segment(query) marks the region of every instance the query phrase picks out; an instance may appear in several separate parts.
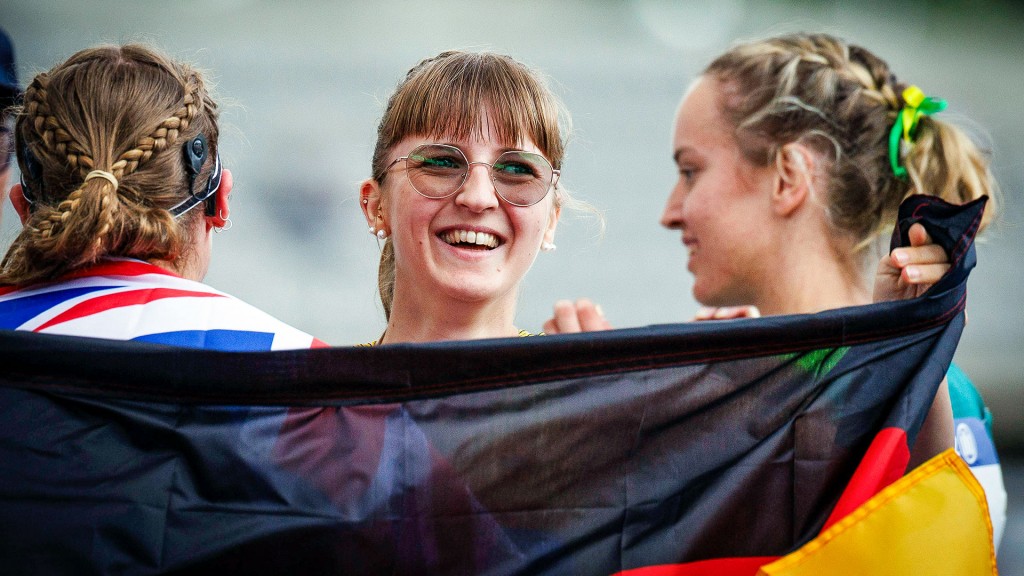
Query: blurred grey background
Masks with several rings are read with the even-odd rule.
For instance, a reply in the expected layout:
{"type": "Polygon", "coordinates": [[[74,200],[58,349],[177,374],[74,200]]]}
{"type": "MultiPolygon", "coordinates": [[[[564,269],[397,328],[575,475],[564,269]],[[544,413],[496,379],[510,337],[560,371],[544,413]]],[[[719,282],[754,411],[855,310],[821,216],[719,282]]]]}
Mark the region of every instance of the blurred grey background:
{"type": "MultiPolygon", "coordinates": [[[[367,231],[356,202],[358,181],[366,177],[382,104],[411,65],[446,48],[485,49],[509,54],[543,71],[572,114],[574,127],[561,180],[578,196],[603,210],[608,228],[602,237],[593,218],[563,214],[555,253],[541,254],[523,285],[517,324],[538,331],[556,298],[590,296],[602,304],[610,320],[619,327],[690,320],[696,310],[679,235],[657,226],[662,204],[676,176],[669,149],[671,121],[683,89],[711,58],[735,41],[797,30],[827,31],[864,45],[889,62],[899,77],[951,102],[945,117],[954,120],[993,150],[993,169],[1003,189],[1002,219],[979,246],[979,264],[970,281],[969,322],[956,359],[977,384],[994,412],[996,440],[1004,456],[1011,511],[999,561],[1004,574],[1024,574],[1024,519],[1021,515],[1024,468],[1024,378],[1021,370],[1024,314],[1015,291],[1021,288],[1021,251],[1024,246],[1024,208],[1018,196],[1024,182],[1022,90],[1024,82],[1024,6],[1013,0],[860,1],[650,0],[564,0],[380,2],[232,0],[118,1],[5,0],[0,8],[0,24],[14,40],[22,84],[80,49],[100,42],[147,41],[210,72],[222,110],[222,157],[235,176],[231,232],[216,235],[214,261],[207,281],[337,346],[368,341],[379,336],[385,321],[376,294],[377,242],[367,231]]],[[[0,241],[6,247],[18,224],[9,207],[0,224],[0,241]]]]}

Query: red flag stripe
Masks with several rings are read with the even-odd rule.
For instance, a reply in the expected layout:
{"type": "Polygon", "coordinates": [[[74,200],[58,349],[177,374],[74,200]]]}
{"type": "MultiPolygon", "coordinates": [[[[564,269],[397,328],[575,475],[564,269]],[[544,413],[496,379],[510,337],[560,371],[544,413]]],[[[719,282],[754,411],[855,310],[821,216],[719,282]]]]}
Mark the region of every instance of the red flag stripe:
{"type": "MultiPolygon", "coordinates": [[[[75,279],[99,276],[140,276],[150,274],[160,274],[176,278],[181,277],[174,273],[142,261],[132,260],[109,260],[86,268],[75,271],[60,277],[61,282],[75,279]]],[[[0,286],[0,296],[26,288],[22,285],[0,286]]]]}
{"type": "Polygon", "coordinates": [[[905,430],[891,427],[883,429],[877,434],[866,452],[825,524],[822,530],[825,530],[862,505],[881,490],[903,476],[909,461],[910,454],[905,430]]]}
{"type": "Polygon", "coordinates": [[[724,558],[679,564],[673,564],[645,567],[618,572],[613,576],[752,576],[756,574],[760,567],[776,560],[776,556],[759,557],[724,558]]]}
{"type": "Polygon", "coordinates": [[[115,293],[90,299],[72,307],[39,326],[34,331],[40,331],[55,325],[108,310],[127,306],[144,304],[165,298],[180,297],[222,297],[221,294],[165,288],[153,288],[115,293]]]}
{"type": "Polygon", "coordinates": [[[61,281],[94,276],[138,276],[150,274],[161,274],[177,278],[181,276],[172,272],[146,262],[135,260],[108,260],[89,267],[73,272],[61,277],[61,281]]]}

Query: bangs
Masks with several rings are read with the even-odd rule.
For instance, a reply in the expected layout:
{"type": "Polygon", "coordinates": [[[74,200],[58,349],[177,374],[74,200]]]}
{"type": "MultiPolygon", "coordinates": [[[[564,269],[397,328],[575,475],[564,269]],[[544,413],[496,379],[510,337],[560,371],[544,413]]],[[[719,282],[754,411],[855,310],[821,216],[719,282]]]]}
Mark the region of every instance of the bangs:
{"type": "Polygon", "coordinates": [[[560,135],[559,106],[542,82],[528,69],[507,57],[485,53],[456,53],[424,64],[410,72],[409,77],[392,98],[380,128],[379,139],[391,146],[411,134],[452,141],[475,138],[497,140],[505,147],[520,148],[526,140],[531,140],[556,168],[560,168],[564,150],[560,135]]]}

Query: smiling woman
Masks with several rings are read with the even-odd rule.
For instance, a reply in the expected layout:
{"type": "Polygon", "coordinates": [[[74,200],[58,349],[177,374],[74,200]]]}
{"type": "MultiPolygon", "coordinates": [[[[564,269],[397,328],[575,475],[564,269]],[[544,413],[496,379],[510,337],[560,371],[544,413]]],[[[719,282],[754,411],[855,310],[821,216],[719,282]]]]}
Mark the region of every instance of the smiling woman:
{"type": "Polygon", "coordinates": [[[380,124],[372,165],[374,176],[361,183],[361,206],[372,233],[384,241],[379,272],[380,293],[388,323],[379,343],[415,342],[516,336],[527,334],[514,326],[518,286],[541,250],[554,250],[554,234],[567,193],[558,185],[564,149],[561,106],[535,71],[504,55],[449,51],[423,61],[409,72],[390,99],[380,124]]]}

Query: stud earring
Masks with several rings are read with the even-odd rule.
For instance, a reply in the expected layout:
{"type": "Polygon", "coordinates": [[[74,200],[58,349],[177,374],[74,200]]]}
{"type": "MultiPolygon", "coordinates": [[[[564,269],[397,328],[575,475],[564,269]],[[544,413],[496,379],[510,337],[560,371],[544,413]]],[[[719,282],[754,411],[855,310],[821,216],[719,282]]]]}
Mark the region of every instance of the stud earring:
{"type": "Polygon", "coordinates": [[[387,238],[388,236],[387,232],[383,229],[381,229],[376,231],[376,235],[378,239],[383,240],[387,238]]]}
{"type": "Polygon", "coordinates": [[[541,245],[540,249],[545,252],[551,252],[556,250],[557,246],[553,243],[547,241],[543,241],[541,245]]]}
{"type": "Polygon", "coordinates": [[[368,229],[368,230],[371,235],[375,235],[377,232],[376,228],[372,226],[371,225],[368,229]]]}

